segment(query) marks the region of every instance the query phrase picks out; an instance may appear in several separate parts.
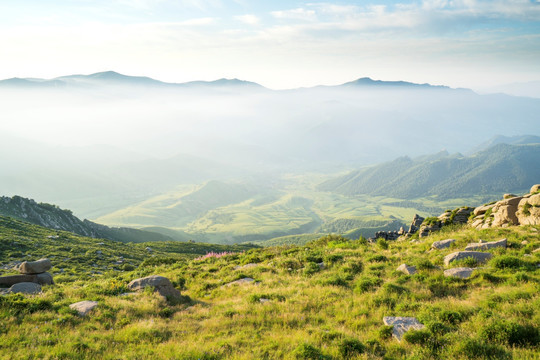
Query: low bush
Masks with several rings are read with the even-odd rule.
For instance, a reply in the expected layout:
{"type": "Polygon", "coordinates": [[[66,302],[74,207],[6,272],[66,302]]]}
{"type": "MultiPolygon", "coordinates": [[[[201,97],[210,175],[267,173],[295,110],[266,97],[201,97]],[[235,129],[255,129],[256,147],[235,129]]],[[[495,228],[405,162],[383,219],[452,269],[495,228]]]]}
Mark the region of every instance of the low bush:
{"type": "Polygon", "coordinates": [[[356,339],[352,338],[342,339],[338,346],[339,353],[343,359],[349,359],[354,356],[364,353],[365,347],[363,343],[356,339]]]}

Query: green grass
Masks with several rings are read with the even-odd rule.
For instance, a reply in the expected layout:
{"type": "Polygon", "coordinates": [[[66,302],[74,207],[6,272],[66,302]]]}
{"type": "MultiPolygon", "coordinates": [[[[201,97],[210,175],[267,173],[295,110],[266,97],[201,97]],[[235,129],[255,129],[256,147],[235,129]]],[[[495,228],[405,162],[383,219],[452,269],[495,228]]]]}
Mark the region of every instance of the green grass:
{"type": "MultiPolygon", "coordinates": [[[[539,352],[540,296],[540,270],[533,265],[540,262],[540,254],[532,251],[540,246],[539,236],[528,227],[480,230],[464,229],[443,230],[416,243],[390,241],[385,248],[359,241],[352,241],[333,235],[299,246],[257,248],[217,259],[195,260],[179,256],[172,242],[156,248],[154,260],[135,245],[120,244],[111,251],[133,260],[136,269],[129,271],[111,271],[87,277],[88,261],[83,262],[66,282],[58,272],[58,257],[52,258],[57,285],[45,287],[42,295],[24,297],[19,295],[0,298],[0,359],[111,359],[126,358],[149,359],[456,359],[535,359],[539,352]],[[443,256],[479,239],[487,241],[498,240],[504,237],[508,239],[508,249],[491,249],[494,258],[468,280],[444,278],[443,256]],[[153,274],[166,276],[192,300],[188,303],[170,304],[149,291],[130,296],[120,296],[129,280],[153,274]],[[401,344],[389,336],[390,329],[382,324],[383,316],[414,316],[427,326],[425,330],[410,333],[401,344]],[[68,308],[69,304],[83,300],[96,300],[100,305],[86,317],[81,318],[68,308]],[[428,252],[432,242],[448,238],[457,239],[455,248],[428,252]],[[394,271],[401,263],[424,264],[415,275],[410,276],[394,271]],[[223,286],[244,276],[254,278],[258,283],[238,286],[223,286]],[[313,267],[320,259],[326,264],[322,269],[313,267]],[[247,268],[234,269],[249,262],[257,265],[247,268]]],[[[45,241],[48,230],[5,219],[0,228],[2,249],[0,262],[12,262],[17,252],[31,253],[36,258],[50,255],[52,244],[47,243],[41,248],[11,250],[13,239],[19,243],[45,241]]],[[[62,246],[91,246],[96,239],[66,236],[62,246]]]]}

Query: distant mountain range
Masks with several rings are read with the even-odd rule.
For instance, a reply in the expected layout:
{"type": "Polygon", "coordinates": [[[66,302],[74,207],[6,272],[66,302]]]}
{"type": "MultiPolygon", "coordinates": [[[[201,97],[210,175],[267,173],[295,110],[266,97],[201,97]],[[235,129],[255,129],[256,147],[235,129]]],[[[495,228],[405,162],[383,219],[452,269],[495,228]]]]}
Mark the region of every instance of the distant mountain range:
{"type": "Polygon", "coordinates": [[[0,87],[37,88],[74,88],[78,87],[85,88],[100,86],[116,86],[172,88],[195,87],[228,87],[256,89],[265,89],[261,85],[251,82],[234,79],[221,79],[213,81],[197,81],[182,83],[170,83],[164,82],[147,77],[125,75],[112,71],[106,71],[87,75],[73,75],[63,76],[52,79],[24,78],[15,78],[0,80],[0,87]]]}
{"type": "MultiPolygon", "coordinates": [[[[223,88],[230,87],[238,89],[242,88],[250,90],[269,90],[258,83],[236,79],[220,79],[213,81],[194,81],[182,83],[170,83],[161,81],[147,77],[124,75],[114,71],[106,71],[87,75],[71,75],[63,76],[51,79],[27,78],[15,78],[0,80],[0,87],[37,88],[71,88],[80,87],[85,88],[99,86],[122,86],[156,88],[223,88]]],[[[450,87],[427,84],[419,84],[402,81],[388,81],[374,80],[368,77],[364,77],[356,80],[335,86],[323,86],[326,87],[363,88],[367,87],[371,88],[432,89],[437,89],[450,90],[450,87]]]]}
{"type": "Polygon", "coordinates": [[[393,161],[354,171],[346,175],[325,182],[319,186],[320,190],[330,191],[350,196],[364,194],[409,199],[428,196],[435,196],[440,199],[459,198],[469,196],[488,194],[507,191],[522,192],[540,180],[540,143],[524,145],[511,145],[500,143],[469,156],[444,152],[428,157],[413,159],[406,157],[401,157],[393,161]]]}

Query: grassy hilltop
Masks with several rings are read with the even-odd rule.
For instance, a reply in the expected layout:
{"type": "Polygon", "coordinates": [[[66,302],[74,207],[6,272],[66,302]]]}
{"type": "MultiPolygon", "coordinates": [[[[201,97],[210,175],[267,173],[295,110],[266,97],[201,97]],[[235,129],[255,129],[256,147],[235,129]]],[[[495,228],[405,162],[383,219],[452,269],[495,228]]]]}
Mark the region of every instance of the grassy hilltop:
{"type": "MultiPolygon", "coordinates": [[[[540,354],[540,252],[535,252],[540,246],[539,228],[532,226],[482,230],[449,227],[434,235],[413,243],[380,241],[373,245],[362,239],[353,241],[337,236],[326,236],[305,245],[246,249],[221,248],[235,253],[219,258],[193,259],[194,255],[180,256],[177,246],[196,248],[199,244],[173,243],[155,248],[152,258],[142,245],[113,243],[119,247],[102,253],[127,258],[134,267],[93,273],[91,264],[83,262],[67,276],[60,274],[59,265],[65,255],[58,256],[49,245],[22,250],[22,245],[37,243],[53,231],[3,218],[0,260],[3,264],[30,252],[34,259],[49,255],[55,266],[52,271],[58,284],[44,287],[43,294],[34,296],[10,295],[0,297],[0,358],[7,359],[415,359],[537,359],[540,354]],[[508,237],[508,248],[492,249],[493,259],[475,271],[470,279],[444,278],[443,256],[464,248],[468,242],[497,240],[508,237]],[[180,303],[169,303],[150,291],[126,296],[128,281],[153,274],[167,276],[190,299],[180,303]],[[426,326],[426,330],[412,331],[400,343],[390,336],[391,328],[382,324],[383,316],[414,316],[426,326]],[[99,306],[85,317],[79,317],[68,305],[83,300],[97,300],[99,306]],[[429,251],[432,242],[448,238],[457,240],[450,249],[429,251]],[[395,271],[401,263],[417,266],[418,273],[411,276],[395,271]],[[251,277],[257,282],[227,286],[231,281],[251,277]],[[14,241],[21,247],[20,254],[10,250],[14,241]]],[[[59,234],[65,246],[87,251],[79,259],[90,256],[99,240],[59,234]]],[[[468,259],[452,266],[477,266],[468,259]]],[[[60,265],[65,268],[78,259],[75,255],[60,265]]]]}

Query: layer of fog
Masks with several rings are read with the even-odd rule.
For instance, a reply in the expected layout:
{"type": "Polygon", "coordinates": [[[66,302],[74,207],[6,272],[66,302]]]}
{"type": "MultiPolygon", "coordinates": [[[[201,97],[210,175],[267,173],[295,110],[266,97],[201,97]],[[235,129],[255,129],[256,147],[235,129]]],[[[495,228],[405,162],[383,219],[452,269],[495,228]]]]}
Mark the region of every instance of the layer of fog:
{"type": "Polygon", "coordinates": [[[212,179],[266,179],[283,173],[312,171],[334,172],[392,159],[399,156],[428,154],[444,149],[464,152],[495,135],[539,134],[540,100],[497,95],[481,96],[466,90],[434,89],[375,89],[338,87],[275,91],[247,87],[194,88],[126,87],[111,86],[91,89],[2,89],[0,115],[0,154],[2,195],[20,195],[69,207],[82,216],[93,216],[172,188],[178,184],[203,182],[212,179]]]}

